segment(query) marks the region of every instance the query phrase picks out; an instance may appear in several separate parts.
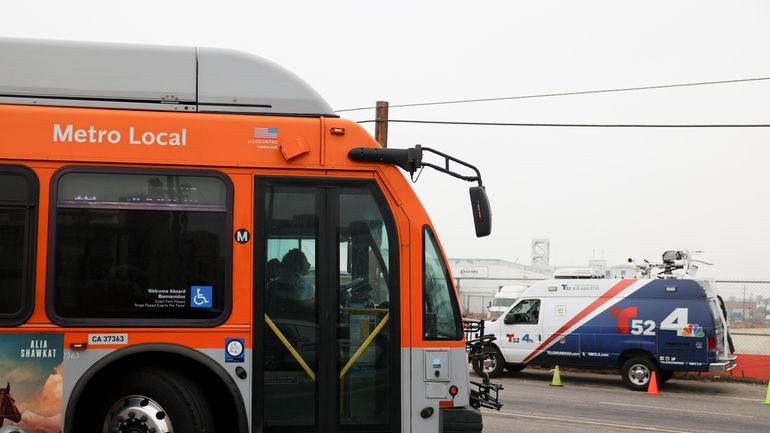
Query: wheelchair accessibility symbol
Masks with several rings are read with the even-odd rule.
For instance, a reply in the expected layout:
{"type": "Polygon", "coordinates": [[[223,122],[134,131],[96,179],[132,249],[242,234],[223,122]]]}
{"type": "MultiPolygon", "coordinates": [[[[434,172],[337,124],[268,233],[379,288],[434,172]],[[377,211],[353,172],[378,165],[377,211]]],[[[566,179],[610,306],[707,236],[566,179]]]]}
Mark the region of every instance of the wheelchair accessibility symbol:
{"type": "Polygon", "coordinates": [[[192,286],[190,294],[190,306],[193,308],[211,308],[213,305],[213,290],[212,286],[192,286]]]}

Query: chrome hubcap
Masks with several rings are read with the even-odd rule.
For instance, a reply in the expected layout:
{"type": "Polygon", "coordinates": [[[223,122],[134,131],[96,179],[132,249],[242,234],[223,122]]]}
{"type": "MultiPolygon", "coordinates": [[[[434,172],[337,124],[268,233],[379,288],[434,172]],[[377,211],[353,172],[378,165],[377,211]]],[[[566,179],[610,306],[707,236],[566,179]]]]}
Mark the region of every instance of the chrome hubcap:
{"type": "Polygon", "coordinates": [[[496,357],[492,355],[492,356],[489,357],[484,359],[482,363],[483,370],[485,373],[489,373],[495,370],[497,366],[497,361],[496,357]]]}
{"type": "Polygon", "coordinates": [[[173,433],[173,428],[170,421],[162,407],[152,399],[142,396],[132,395],[134,396],[128,396],[118,401],[110,407],[103,429],[103,433],[173,433]]]}
{"type": "Polygon", "coordinates": [[[636,385],[645,385],[648,383],[650,376],[650,371],[647,367],[642,364],[636,364],[631,367],[628,374],[630,381],[636,385]]]}

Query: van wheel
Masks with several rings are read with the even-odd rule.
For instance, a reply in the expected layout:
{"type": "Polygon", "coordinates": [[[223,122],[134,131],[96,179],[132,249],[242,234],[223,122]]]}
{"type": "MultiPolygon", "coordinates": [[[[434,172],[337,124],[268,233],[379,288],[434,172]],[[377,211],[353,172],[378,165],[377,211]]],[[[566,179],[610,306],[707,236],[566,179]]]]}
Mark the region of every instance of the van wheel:
{"type": "Polygon", "coordinates": [[[524,364],[509,363],[505,365],[505,369],[510,372],[515,373],[521,372],[521,371],[525,369],[527,365],[525,364],[524,364]]]}
{"type": "Polygon", "coordinates": [[[77,421],[81,428],[75,427],[75,431],[88,431],[110,433],[119,431],[128,432],[192,432],[211,433],[216,430],[212,411],[198,385],[182,374],[171,370],[156,368],[147,368],[142,370],[128,372],[112,383],[104,383],[89,395],[89,405],[94,405],[85,410],[89,416],[77,421]]]}
{"type": "Polygon", "coordinates": [[[505,365],[505,361],[498,348],[494,346],[490,349],[490,353],[485,357],[481,359],[473,360],[472,365],[475,373],[480,376],[488,374],[490,378],[494,378],[502,376],[505,365]]]}
{"type": "Polygon", "coordinates": [[[674,372],[670,370],[658,370],[657,374],[658,382],[660,383],[664,383],[671,379],[673,376],[674,372]]]}
{"type": "Polygon", "coordinates": [[[621,368],[621,374],[623,382],[631,389],[637,391],[646,391],[653,371],[658,375],[659,373],[654,362],[648,358],[640,357],[635,357],[626,361],[621,368]]]}

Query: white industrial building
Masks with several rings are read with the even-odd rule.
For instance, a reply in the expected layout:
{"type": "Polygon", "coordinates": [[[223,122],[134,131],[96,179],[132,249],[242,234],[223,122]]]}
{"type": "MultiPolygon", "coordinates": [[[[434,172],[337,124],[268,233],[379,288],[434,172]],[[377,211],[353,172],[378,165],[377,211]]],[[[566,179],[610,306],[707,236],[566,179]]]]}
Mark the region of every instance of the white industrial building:
{"type": "Polygon", "coordinates": [[[501,287],[508,285],[524,284],[528,285],[535,281],[550,278],[553,274],[553,270],[530,266],[498,259],[484,259],[450,258],[449,262],[460,297],[460,307],[464,316],[471,314],[485,314],[487,307],[501,287]]]}

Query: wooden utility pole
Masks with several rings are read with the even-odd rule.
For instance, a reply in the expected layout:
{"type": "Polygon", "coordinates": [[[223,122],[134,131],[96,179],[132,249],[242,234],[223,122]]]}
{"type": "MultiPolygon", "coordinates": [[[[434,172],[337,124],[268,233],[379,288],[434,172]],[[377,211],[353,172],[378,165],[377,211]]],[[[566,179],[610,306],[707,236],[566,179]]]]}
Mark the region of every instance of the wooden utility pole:
{"type": "Polygon", "coordinates": [[[377,101],[376,104],[375,139],[383,148],[387,148],[388,124],[388,113],[389,103],[386,101],[377,101]]]}

